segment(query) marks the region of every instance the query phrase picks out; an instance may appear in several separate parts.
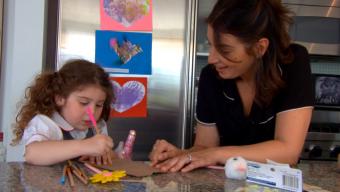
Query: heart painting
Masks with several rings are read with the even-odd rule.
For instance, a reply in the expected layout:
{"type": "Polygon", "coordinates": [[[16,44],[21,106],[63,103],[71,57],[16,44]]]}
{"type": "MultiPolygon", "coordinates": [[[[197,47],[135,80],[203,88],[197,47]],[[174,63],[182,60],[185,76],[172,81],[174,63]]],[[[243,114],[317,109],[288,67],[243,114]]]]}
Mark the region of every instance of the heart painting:
{"type": "Polygon", "coordinates": [[[148,14],[150,10],[150,0],[104,0],[104,2],[103,7],[106,14],[116,21],[122,24],[126,27],[130,26],[131,25],[136,21],[142,18],[148,14]]]}
{"type": "Polygon", "coordinates": [[[118,82],[114,81],[111,81],[112,82],[115,98],[115,102],[110,106],[115,109],[117,112],[122,113],[135,106],[140,103],[143,99],[145,95],[146,91],[145,86],[141,83],[137,81],[127,81],[122,87],[118,82]]]}

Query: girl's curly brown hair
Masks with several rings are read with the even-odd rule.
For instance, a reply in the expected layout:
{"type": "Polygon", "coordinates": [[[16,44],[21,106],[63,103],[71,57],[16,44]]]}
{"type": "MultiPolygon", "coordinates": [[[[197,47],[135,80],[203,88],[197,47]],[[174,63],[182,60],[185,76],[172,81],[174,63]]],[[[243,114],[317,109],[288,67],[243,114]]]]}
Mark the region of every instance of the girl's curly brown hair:
{"type": "Polygon", "coordinates": [[[26,88],[23,104],[16,117],[16,123],[13,132],[16,137],[14,138],[12,143],[15,144],[19,142],[29,121],[37,114],[43,114],[49,117],[56,111],[60,111],[55,101],[55,96],[58,95],[67,98],[71,93],[88,85],[99,85],[106,94],[106,99],[104,103],[103,111],[100,118],[101,118],[107,121],[110,114],[110,108],[113,97],[113,91],[109,76],[101,67],[94,63],[84,60],[71,60],[66,63],[63,66],[58,72],[44,72],[36,77],[34,83],[30,86],[26,88]]]}

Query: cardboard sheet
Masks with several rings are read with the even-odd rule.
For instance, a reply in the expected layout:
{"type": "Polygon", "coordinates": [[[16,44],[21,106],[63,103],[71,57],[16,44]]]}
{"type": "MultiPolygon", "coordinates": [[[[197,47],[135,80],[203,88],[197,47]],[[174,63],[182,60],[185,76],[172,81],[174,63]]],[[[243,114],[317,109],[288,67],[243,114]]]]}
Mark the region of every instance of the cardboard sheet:
{"type": "Polygon", "coordinates": [[[97,166],[100,168],[113,171],[114,170],[125,170],[127,174],[128,175],[138,177],[150,176],[151,175],[154,173],[158,173],[161,172],[157,169],[150,166],[144,162],[142,161],[135,161],[118,159],[114,159],[113,161],[112,159],[112,165],[107,165],[97,166]]]}

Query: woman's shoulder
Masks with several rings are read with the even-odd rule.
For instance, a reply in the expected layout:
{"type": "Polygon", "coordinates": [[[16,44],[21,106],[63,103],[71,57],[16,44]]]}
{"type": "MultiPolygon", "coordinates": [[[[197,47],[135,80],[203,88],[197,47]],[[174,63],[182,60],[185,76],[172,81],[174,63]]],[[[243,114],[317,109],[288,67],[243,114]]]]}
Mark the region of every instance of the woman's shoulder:
{"type": "Polygon", "coordinates": [[[291,61],[287,63],[289,65],[279,65],[284,69],[291,70],[295,70],[300,69],[304,71],[308,69],[306,68],[310,68],[310,61],[309,54],[307,50],[304,46],[294,43],[292,43],[289,47],[289,52],[290,50],[292,54],[292,58],[291,61]]]}
{"type": "Polygon", "coordinates": [[[305,55],[303,56],[308,56],[308,52],[307,49],[303,46],[299,44],[293,43],[291,44],[290,44],[289,48],[291,49],[294,55],[294,56],[305,55]]]}

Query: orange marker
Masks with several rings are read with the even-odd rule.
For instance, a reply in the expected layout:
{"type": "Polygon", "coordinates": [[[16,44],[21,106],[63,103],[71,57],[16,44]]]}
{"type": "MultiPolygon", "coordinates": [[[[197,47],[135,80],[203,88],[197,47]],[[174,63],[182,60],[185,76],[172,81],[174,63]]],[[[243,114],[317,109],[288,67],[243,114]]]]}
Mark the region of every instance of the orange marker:
{"type": "Polygon", "coordinates": [[[70,184],[71,187],[74,187],[75,185],[71,171],[70,167],[67,168],[67,173],[70,184]]]}
{"type": "Polygon", "coordinates": [[[85,184],[89,183],[88,182],[85,178],[83,178],[79,172],[73,169],[72,172],[79,180],[85,184]]]}

